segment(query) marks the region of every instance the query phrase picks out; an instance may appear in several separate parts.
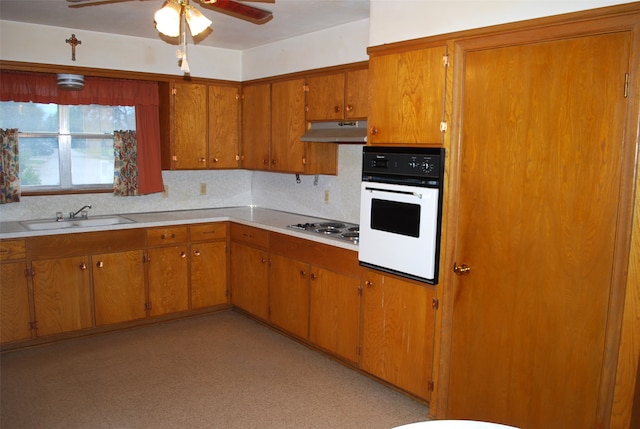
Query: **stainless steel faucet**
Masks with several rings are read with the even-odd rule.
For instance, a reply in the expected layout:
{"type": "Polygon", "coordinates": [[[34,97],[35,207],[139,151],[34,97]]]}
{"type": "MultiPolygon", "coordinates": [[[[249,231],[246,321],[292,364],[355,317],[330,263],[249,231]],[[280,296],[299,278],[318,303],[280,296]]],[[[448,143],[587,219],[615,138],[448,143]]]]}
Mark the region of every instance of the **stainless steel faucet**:
{"type": "Polygon", "coordinates": [[[74,213],[75,212],[70,212],[70,216],[69,216],[71,219],[76,218],[77,214],[81,214],[81,217],[86,219],[88,217],[88,213],[84,210],[87,209],[91,209],[92,207],[93,206],[89,204],[84,206],[74,213]]]}

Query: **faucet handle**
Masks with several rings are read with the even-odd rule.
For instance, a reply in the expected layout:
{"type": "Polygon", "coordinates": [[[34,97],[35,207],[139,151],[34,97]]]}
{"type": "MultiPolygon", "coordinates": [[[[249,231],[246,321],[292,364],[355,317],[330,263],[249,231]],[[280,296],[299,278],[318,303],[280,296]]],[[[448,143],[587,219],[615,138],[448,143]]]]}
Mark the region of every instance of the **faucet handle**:
{"type": "Polygon", "coordinates": [[[64,218],[63,213],[61,211],[57,211],[59,212],[56,212],[56,221],[62,221],[64,218]]]}

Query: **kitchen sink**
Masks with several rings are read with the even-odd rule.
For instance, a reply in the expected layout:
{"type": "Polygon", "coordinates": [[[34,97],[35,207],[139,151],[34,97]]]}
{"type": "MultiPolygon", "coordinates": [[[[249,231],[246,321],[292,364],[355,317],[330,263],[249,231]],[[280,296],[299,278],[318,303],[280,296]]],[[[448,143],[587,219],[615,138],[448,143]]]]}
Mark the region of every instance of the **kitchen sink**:
{"type": "Polygon", "coordinates": [[[37,220],[20,222],[23,226],[30,230],[39,230],[62,229],[84,227],[93,227],[115,225],[132,223],[136,222],[123,216],[113,215],[108,215],[104,216],[97,216],[89,218],[78,218],[64,219],[59,221],[53,220],[37,220]]]}

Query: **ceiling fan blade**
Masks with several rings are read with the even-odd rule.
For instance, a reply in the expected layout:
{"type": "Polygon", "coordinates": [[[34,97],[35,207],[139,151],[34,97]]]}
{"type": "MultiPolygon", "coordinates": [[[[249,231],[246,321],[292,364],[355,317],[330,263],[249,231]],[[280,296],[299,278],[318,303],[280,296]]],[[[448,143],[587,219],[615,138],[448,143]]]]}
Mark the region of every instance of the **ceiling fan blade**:
{"type": "MultiPolygon", "coordinates": [[[[94,6],[126,2],[137,1],[133,0],[100,0],[91,2],[87,2],[90,0],[67,0],[68,2],[75,3],[68,6],[70,8],[79,8],[91,6],[94,6]]],[[[147,0],[136,0],[140,1],[147,1],[147,0]]]]}
{"type": "Polygon", "coordinates": [[[273,18],[272,12],[239,3],[233,0],[218,0],[214,3],[208,3],[207,0],[199,0],[202,7],[212,10],[259,25],[263,24],[269,21],[273,18]]]}

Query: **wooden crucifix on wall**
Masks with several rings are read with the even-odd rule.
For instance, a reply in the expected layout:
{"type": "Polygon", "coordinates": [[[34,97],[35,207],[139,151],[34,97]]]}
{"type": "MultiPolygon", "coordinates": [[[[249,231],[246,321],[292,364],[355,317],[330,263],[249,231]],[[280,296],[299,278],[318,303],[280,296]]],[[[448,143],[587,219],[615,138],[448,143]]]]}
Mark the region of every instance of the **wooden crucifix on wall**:
{"type": "Polygon", "coordinates": [[[71,45],[72,51],[72,61],[76,61],[76,46],[81,44],[82,42],[76,38],[75,34],[72,34],[71,38],[65,40],[66,42],[67,43],[71,45]]]}

